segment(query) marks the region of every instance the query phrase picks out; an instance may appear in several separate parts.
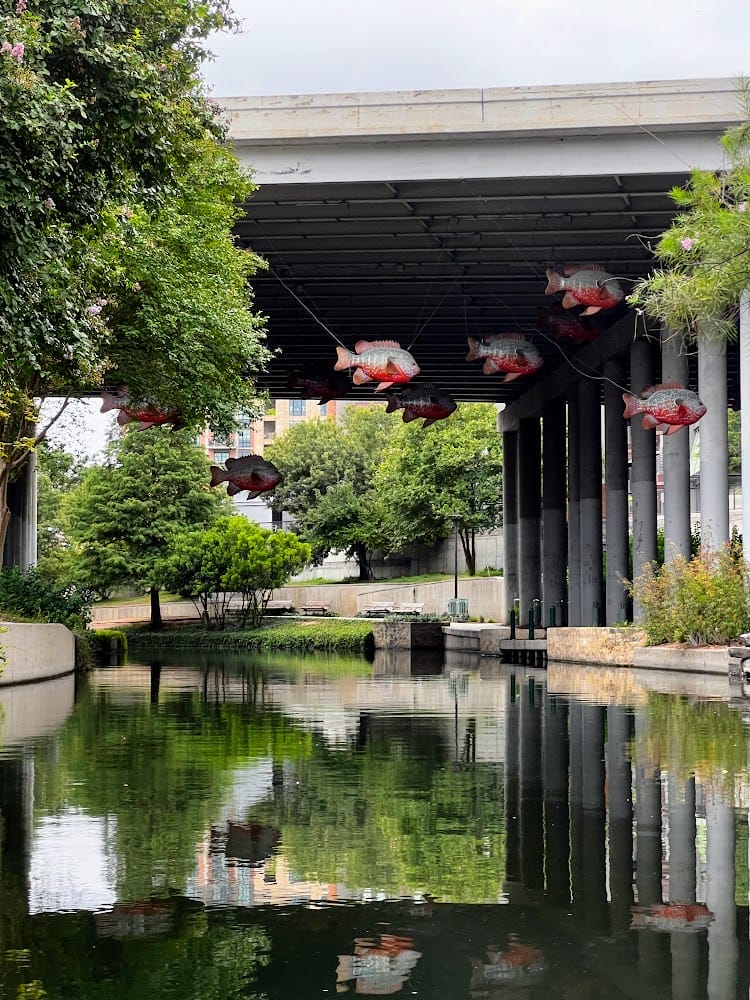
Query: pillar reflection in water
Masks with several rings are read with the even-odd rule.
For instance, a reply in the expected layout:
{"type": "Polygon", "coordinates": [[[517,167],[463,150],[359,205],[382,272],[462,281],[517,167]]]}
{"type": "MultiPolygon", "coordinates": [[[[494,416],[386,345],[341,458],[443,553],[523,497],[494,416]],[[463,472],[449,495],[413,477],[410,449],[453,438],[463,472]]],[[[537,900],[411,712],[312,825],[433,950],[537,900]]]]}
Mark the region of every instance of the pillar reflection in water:
{"type": "MultiPolygon", "coordinates": [[[[682,780],[670,774],[668,782],[669,855],[669,898],[672,903],[693,904],[696,900],[696,810],[695,779],[691,777],[682,780]]],[[[693,1000],[699,996],[701,935],[676,932],[670,935],[670,945],[672,965],[672,1000],[693,1000]]]]}
{"type": "Polygon", "coordinates": [[[704,786],[706,795],[707,860],[706,873],[706,904],[714,916],[707,933],[709,954],[708,985],[708,1000],[729,1000],[736,995],[738,944],[736,932],[735,879],[735,815],[731,797],[732,788],[725,791],[718,776],[709,786],[704,786]]]}
{"type": "Polygon", "coordinates": [[[543,808],[542,803],[542,730],[541,689],[537,688],[532,677],[521,691],[520,704],[520,815],[521,879],[527,890],[542,892],[544,886],[543,808]]]}
{"type": "Polygon", "coordinates": [[[607,710],[607,738],[606,757],[607,791],[609,818],[609,888],[611,904],[611,925],[613,934],[620,935],[627,933],[630,927],[633,898],[633,834],[632,769],[628,753],[631,734],[632,715],[628,710],[618,706],[610,706],[607,710]]]}
{"type": "Polygon", "coordinates": [[[599,706],[587,704],[582,706],[581,717],[582,759],[582,810],[583,862],[584,903],[586,924],[590,927],[603,928],[607,922],[607,898],[605,877],[606,863],[605,838],[604,761],[604,709],[599,706]]]}
{"type": "Polygon", "coordinates": [[[568,768],[569,758],[567,736],[568,710],[565,700],[548,694],[544,702],[543,735],[543,755],[545,884],[547,896],[557,906],[568,907],[570,900],[569,847],[568,768]]]}
{"type": "Polygon", "coordinates": [[[504,781],[506,824],[506,864],[505,891],[511,901],[519,890],[521,878],[520,848],[519,793],[519,707],[516,689],[517,682],[515,674],[510,674],[508,681],[508,693],[505,712],[505,748],[504,781]]]}

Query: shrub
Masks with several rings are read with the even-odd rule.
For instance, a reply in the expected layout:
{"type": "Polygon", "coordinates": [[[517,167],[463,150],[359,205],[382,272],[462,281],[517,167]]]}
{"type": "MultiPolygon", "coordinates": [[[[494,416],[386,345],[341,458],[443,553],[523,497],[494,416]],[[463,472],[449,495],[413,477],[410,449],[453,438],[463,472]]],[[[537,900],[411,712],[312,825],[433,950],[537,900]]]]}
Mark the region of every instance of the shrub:
{"type": "Polygon", "coordinates": [[[102,629],[95,632],[89,632],[88,637],[92,655],[95,662],[105,664],[111,663],[114,658],[117,663],[123,663],[126,657],[128,647],[126,634],[123,630],[115,629],[102,629]]]}
{"type": "Polygon", "coordinates": [[[9,616],[49,623],[60,623],[75,631],[84,631],[90,620],[90,610],[94,592],[71,583],[61,584],[44,577],[37,569],[31,569],[24,573],[17,566],[0,570],[0,610],[9,616]]]}
{"type": "Polygon", "coordinates": [[[670,642],[687,642],[693,645],[726,643],[750,627],[750,605],[748,598],[745,566],[738,561],[732,546],[727,545],[717,552],[702,551],[688,562],[682,556],[658,568],[649,567],[629,585],[630,593],[645,611],[644,628],[651,644],[670,642]]]}

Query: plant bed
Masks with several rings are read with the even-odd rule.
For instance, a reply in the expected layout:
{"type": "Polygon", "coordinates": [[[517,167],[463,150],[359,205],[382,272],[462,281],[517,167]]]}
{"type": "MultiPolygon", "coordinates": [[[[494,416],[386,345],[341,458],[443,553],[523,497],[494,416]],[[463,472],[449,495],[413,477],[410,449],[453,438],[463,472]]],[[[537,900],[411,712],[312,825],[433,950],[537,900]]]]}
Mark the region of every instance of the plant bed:
{"type": "Polygon", "coordinates": [[[275,619],[256,629],[208,629],[193,623],[184,625],[170,624],[169,628],[155,632],[143,627],[135,627],[127,631],[130,651],[135,655],[156,648],[174,649],[205,648],[248,650],[291,650],[301,652],[327,651],[365,653],[372,644],[373,623],[363,621],[336,619],[299,619],[282,621],[275,619]]]}

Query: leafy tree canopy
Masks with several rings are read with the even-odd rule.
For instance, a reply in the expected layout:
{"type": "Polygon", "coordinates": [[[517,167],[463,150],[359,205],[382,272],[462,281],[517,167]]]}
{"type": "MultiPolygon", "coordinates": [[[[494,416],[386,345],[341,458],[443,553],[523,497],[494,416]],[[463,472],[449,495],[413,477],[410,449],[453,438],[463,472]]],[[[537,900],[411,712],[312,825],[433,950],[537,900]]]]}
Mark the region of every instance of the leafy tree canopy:
{"type": "Polygon", "coordinates": [[[93,5],[71,0],[19,0],[0,14],[0,114],[3,155],[0,165],[0,510],[0,547],[8,522],[5,497],[8,479],[24,462],[46,428],[36,428],[36,399],[126,384],[132,399],[179,409],[186,424],[229,427],[237,410],[251,411],[255,394],[252,377],[266,362],[261,320],[252,314],[248,280],[260,262],[235,244],[230,229],[253,188],[250,180],[224,146],[225,127],[215,107],[206,99],[197,70],[209,32],[232,23],[225,0],[102,0],[93,5]]]}
{"type": "Polygon", "coordinates": [[[401,424],[375,477],[378,499],[379,518],[389,551],[403,550],[414,544],[434,545],[454,531],[452,516],[458,515],[459,533],[469,569],[473,573],[475,566],[474,540],[476,532],[490,530],[502,524],[502,441],[498,433],[496,410],[491,404],[461,404],[451,417],[425,430],[413,423],[401,424]]]}
{"type": "Polygon", "coordinates": [[[311,545],[316,558],[322,558],[331,551],[343,551],[358,561],[361,580],[371,576],[370,563],[373,549],[382,546],[383,539],[376,503],[375,472],[388,447],[398,421],[382,406],[346,408],[340,424],[329,420],[313,421],[297,425],[275,440],[266,453],[283,474],[285,480],[274,490],[273,509],[289,511],[301,536],[311,545]]]}
{"type": "Polygon", "coordinates": [[[158,427],[144,431],[131,430],[109,448],[109,464],[87,469],[79,486],[67,499],[70,536],[76,547],[75,567],[78,579],[100,592],[116,586],[132,586],[143,592],[158,593],[160,565],[174,537],[187,527],[207,527],[226,506],[226,499],[208,489],[210,476],[208,459],[194,444],[188,431],[172,432],[158,427]]]}
{"type": "MultiPolygon", "coordinates": [[[[726,132],[722,140],[727,159],[727,168],[719,172],[696,170],[685,187],[672,189],[672,196],[679,210],[670,227],[657,241],[654,251],[659,266],[650,276],[637,284],[630,299],[632,304],[684,335],[733,337],[741,295],[750,285],[750,122],[746,122],[726,132]]],[[[740,81],[740,95],[746,117],[750,117],[750,88],[747,81],[740,81]]]]}

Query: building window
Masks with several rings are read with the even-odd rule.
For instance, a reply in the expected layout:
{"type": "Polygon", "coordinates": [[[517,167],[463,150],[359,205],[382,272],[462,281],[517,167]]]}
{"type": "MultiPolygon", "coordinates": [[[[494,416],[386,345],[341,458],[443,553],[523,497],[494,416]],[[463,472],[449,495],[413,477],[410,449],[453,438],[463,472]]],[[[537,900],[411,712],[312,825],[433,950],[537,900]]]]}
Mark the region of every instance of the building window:
{"type": "Polygon", "coordinates": [[[250,428],[246,427],[240,429],[237,433],[237,445],[240,449],[252,447],[252,433],[250,428]]]}
{"type": "Polygon", "coordinates": [[[327,403],[324,403],[319,405],[319,413],[321,417],[326,417],[327,415],[327,403]]]}
{"type": "Polygon", "coordinates": [[[252,453],[252,448],[239,448],[238,451],[238,457],[249,457],[252,453]]]}
{"type": "Polygon", "coordinates": [[[215,449],[213,452],[213,459],[216,464],[221,464],[226,462],[230,455],[229,450],[223,450],[215,449]]]}
{"type": "Polygon", "coordinates": [[[306,416],[306,400],[302,399],[293,399],[289,401],[289,412],[290,416],[306,416]]]}

